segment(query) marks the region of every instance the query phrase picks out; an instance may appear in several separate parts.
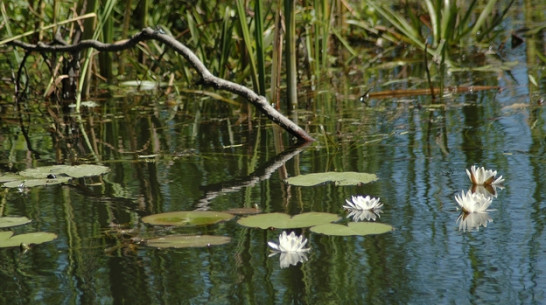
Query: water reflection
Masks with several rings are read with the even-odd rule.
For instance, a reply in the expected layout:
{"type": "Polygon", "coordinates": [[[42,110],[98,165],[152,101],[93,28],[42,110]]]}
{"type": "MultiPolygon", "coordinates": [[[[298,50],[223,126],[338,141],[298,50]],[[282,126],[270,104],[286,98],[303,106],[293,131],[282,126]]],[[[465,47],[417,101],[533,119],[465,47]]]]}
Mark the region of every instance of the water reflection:
{"type": "Polygon", "coordinates": [[[368,195],[366,197],[358,195],[359,196],[352,196],[351,200],[346,200],[346,205],[342,205],[349,213],[347,217],[352,218],[355,222],[367,220],[370,221],[374,221],[380,217],[381,209],[383,205],[380,201],[380,198],[375,198],[368,195]]]}
{"type": "Polygon", "coordinates": [[[485,185],[487,186],[479,185],[473,185],[470,189],[469,191],[473,193],[480,194],[487,198],[491,198],[492,199],[497,198],[497,189],[498,187],[500,191],[501,190],[505,188],[503,186],[493,185],[485,185]]]}
{"type": "Polygon", "coordinates": [[[280,268],[283,269],[293,265],[294,266],[301,262],[305,262],[308,260],[307,255],[307,253],[301,252],[274,252],[269,255],[269,257],[277,256],[276,255],[280,253],[280,268]]]}
{"type": "MultiPolygon", "coordinates": [[[[543,107],[527,106],[518,112],[503,114],[500,107],[526,98],[505,93],[473,94],[447,100],[442,109],[413,107],[417,102],[382,101],[371,107],[360,108],[342,101],[322,100],[310,129],[320,122],[335,141],[318,143],[301,153],[277,155],[270,128],[245,132],[246,127],[226,126],[226,119],[205,121],[193,113],[194,98],[185,105],[186,112],[162,117],[166,110],[148,99],[141,104],[154,105],[150,111],[133,99],[114,101],[105,109],[80,125],[69,121],[56,124],[63,135],[87,130],[101,160],[113,169],[102,185],[84,187],[72,185],[38,189],[3,190],[2,209],[6,215],[27,215],[36,220],[33,229],[53,231],[59,234],[59,239],[51,244],[35,247],[21,256],[18,249],[0,251],[2,259],[0,303],[18,302],[24,304],[49,302],[58,304],[89,303],[173,304],[182,303],[235,304],[245,303],[268,304],[459,304],[479,303],[540,304],[545,298],[545,254],[546,196],[544,192],[545,112],[543,107]],[[154,250],[137,248],[129,253],[124,246],[124,236],[105,233],[111,223],[127,224],[127,230],[138,229],[150,234],[155,229],[146,227],[139,221],[142,215],[189,208],[218,209],[258,205],[266,212],[280,211],[293,214],[310,211],[344,213],[340,203],[354,193],[369,193],[384,199],[389,209],[347,212],[356,221],[383,219],[398,229],[389,235],[344,238],[309,235],[313,254],[280,252],[271,257],[266,244],[269,231],[241,228],[234,222],[198,229],[233,236],[233,242],[223,247],[183,250],[154,250]],[[505,192],[498,186],[474,186],[469,189],[493,200],[492,206],[499,211],[455,215],[449,211],[453,205],[454,184],[466,187],[466,175],[445,175],[445,170],[461,168],[474,163],[496,164],[511,181],[505,192]],[[381,179],[371,184],[347,187],[324,185],[311,188],[286,186],[282,177],[328,170],[377,173],[381,179]],[[153,160],[140,160],[136,154],[159,156],[153,160]],[[480,234],[461,234],[457,228],[462,232],[481,230],[480,234]],[[286,163],[273,164],[286,156],[286,163]],[[277,254],[282,272],[278,272],[277,254]],[[246,143],[241,148],[232,143],[246,143]]],[[[13,172],[37,162],[62,162],[72,156],[86,156],[90,151],[77,135],[57,138],[38,129],[50,126],[34,116],[29,143],[40,148],[41,161],[34,159],[17,128],[2,120],[1,155],[13,172]]],[[[528,77],[526,72],[515,76],[522,85],[528,77]]],[[[427,106],[427,101],[422,99],[418,103],[427,106]]]]}
{"type": "Polygon", "coordinates": [[[361,221],[375,221],[379,218],[382,211],[379,207],[378,209],[366,210],[352,209],[348,209],[350,212],[347,217],[352,218],[352,220],[356,222],[361,221]]]}
{"type": "Polygon", "coordinates": [[[494,220],[489,216],[488,212],[484,212],[468,213],[462,212],[457,219],[457,223],[460,231],[465,232],[475,230],[473,229],[479,230],[480,227],[487,227],[488,223],[494,220]]]}

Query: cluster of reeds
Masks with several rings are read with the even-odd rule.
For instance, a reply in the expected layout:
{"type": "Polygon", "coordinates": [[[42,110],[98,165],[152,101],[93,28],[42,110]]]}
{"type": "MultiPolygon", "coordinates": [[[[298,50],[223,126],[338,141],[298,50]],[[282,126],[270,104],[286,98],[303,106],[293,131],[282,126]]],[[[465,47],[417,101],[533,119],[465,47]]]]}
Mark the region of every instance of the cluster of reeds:
{"type": "MultiPolygon", "coordinates": [[[[1,2],[3,25],[7,38],[0,45],[15,39],[50,42],[56,34],[69,44],[82,39],[95,39],[107,42],[122,39],[146,26],[154,27],[171,33],[193,50],[215,75],[245,84],[249,82],[255,91],[268,97],[280,108],[281,92],[286,92],[287,108],[297,107],[298,88],[303,82],[311,86],[322,79],[334,64],[346,64],[359,55],[351,43],[354,39],[351,28],[360,24],[376,40],[386,38],[398,44],[402,42],[414,45],[440,61],[448,61],[451,47],[466,44],[472,40],[486,42],[495,38],[496,30],[514,1],[509,1],[503,8],[495,0],[462,2],[433,0],[417,1],[393,1],[386,4],[375,0],[364,3],[337,0],[329,1],[319,0],[298,2],[293,0],[248,1],[238,0],[234,2],[196,0],[189,4],[176,1],[162,1],[161,5],[153,4],[148,0],[126,2],[89,0],[74,4],[58,1],[35,7],[25,1],[1,2]],[[348,56],[342,60],[338,57],[341,49],[348,56]],[[384,24],[395,27],[385,29],[384,24]]],[[[160,44],[138,45],[138,51],[128,51],[116,61],[112,61],[112,54],[97,54],[91,49],[84,54],[44,57],[33,55],[34,68],[39,68],[45,62],[50,74],[49,89],[43,90],[45,96],[52,93],[67,76],[66,72],[74,62],[80,62],[75,97],[78,101],[89,92],[91,80],[96,80],[95,84],[130,78],[144,79],[162,82],[177,79],[193,82],[193,73],[180,57],[167,51],[160,44]]],[[[10,65],[14,72],[23,61],[23,52],[14,48],[10,65]]]]}
{"type": "Polygon", "coordinates": [[[444,62],[449,62],[450,49],[454,47],[467,46],[473,43],[487,43],[492,41],[499,33],[496,29],[503,20],[514,2],[513,0],[506,4],[504,8],[500,7],[496,0],[479,1],[435,0],[413,1],[403,2],[397,11],[392,5],[387,5],[380,1],[373,0],[366,3],[396,29],[386,32],[384,37],[396,42],[403,41],[428,52],[438,60],[444,62]]]}

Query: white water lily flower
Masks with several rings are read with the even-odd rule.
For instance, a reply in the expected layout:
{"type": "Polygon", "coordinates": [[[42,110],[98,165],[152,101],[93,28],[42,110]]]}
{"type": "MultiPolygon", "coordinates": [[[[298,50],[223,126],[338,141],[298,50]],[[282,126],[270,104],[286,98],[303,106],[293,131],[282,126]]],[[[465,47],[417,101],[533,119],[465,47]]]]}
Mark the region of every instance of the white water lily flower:
{"type": "Polygon", "coordinates": [[[352,208],[347,210],[351,212],[346,216],[353,219],[353,221],[357,222],[365,220],[370,221],[374,221],[378,218],[380,218],[380,213],[383,211],[380,209],[367,210],[363,210],[353,209],[352,208]]]}
{"type": "Polygon", "coordinates": [[[478,185],[496,185],[501,183],[505,180],[500,175],[497,179],[495,176],[497,175],[497,171],[493,170],[487,170],[483,167],[479,168],[473,165],[470,170],[466,169],[466,173],[473,184],[478,185]]]}
{"type": "Polygon", "coordinates": [[[279,236],[279,244],[269,241],[268,244],[274,251],[285,253],[286,252],[294,253],[301,252],[308,252],[311,248],[304,248],[308,240],[301,235],[297,237],[293,231],[288,235],[284,230],[279,236]]]}
{"type": "Polygon", "coordinates": [[[369,196],[369,195],[365,197],[363,196],[352,196],[352,201],[346,200],[347,205],[342,206],[346,209],[351,210],[353,209],[356,210],[368,210],[379,209],[384,205],[379,202],[381,198],[375,198],[369,196]]]}
{"type": "Polygon", "coordinates": [[[463,189],[460,196],[457,194],[455,197],[456,201],[465,213],[482,213],[486,212],[488,207],[492,204],[492,197],[487,197],[480,193],[473,193],[469,191],[465,193],[463,189]]]}

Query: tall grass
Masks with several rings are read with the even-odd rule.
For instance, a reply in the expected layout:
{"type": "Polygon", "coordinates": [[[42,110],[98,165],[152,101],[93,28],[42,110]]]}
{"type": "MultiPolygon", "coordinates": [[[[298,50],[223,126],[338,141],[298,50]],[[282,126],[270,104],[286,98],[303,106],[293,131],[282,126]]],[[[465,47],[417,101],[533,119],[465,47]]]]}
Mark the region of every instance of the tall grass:
{"type": "Polygon", "coordinates": [[[258,72],[256,62],[256,58],[254,54],[254,49],[251,38],[250,31],[250,25],[247,21],[246,17],[245,4],[245,0],[237,0],[236,2],[240,28],[243,38],[245,49],[248,55],[248,59],[250,64],[252,83],[255,91],[261,93],[260,84],[258,80],[258,72]]]}
{"type": "MultiPolygon", "coordinates": [[[[81,104],[84,85],[86,84],[87,74],[91,61],[93,49],[87,50],[83,65],[80,71],[80,78],[76,94],[76,111],[80,113],[80,108],[81,104]]],[[[100,36],[109,18],[111,18],[111,14],[113,10],[116,0],[107,0],[102,11],[98,15],[98,25],[94,30],[92,35],[92,39],[98,39],[100,36]]]]}
{"type": "Polygon", "coordinates": [[[402,14],[388,5],[376,0],[371,0],[367,4],[374,9],[389,23],[398,31],[399,36],[385,35],[392,40],[401,39],[419,48],[424,51],[426,42],[430,40],[431,46],[427,49],[429,54],[447,61],[446,57],[449,53],[449,49],[473,41],[479,43],[489,42],[497,36],[495,29],[503,20],[515,0],[510,1],[504,9],[498,9],[497,0],[487,0],[484,6],[480,6],[478,0],[464,2],[452,0],[443,1],[426,0],[406,3],[402,14]],[[426,18],[418,13],[422,11],[426,12],[426,18]]]}
{"type": "Polygon", "coordinates": [[[287,94],[288,109],[297,108],[297,65],[296,61],[297,57],[296,50],[296,26],[295,21],[296,9],[295,0],[284,0],[284,10],[286,34],[285,39],[285,50],[286,72],[287,94]]]}

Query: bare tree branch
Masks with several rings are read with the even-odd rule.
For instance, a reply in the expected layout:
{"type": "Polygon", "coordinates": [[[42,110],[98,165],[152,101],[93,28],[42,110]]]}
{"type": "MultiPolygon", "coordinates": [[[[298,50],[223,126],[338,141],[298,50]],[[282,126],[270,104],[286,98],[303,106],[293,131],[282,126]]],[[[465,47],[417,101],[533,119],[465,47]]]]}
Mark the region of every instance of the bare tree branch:
{"type": "Polygon", "coordinates": [[[162,42],[180,54],[188,61],[201,77],[203,85],[212,87],[234,93],[243,97],[251,103],[260,111],[291,134],[299,139],[299,141],[310,142],[315,140],[308,133],[282,114],[269,104],[265,97],[259,95],[249,88],[215,76],[211,73],[193,52],[183,44],[170,35],[166,34],[159,30],[154,30],[150,28],[145,28],[140,32],[128,39],[108,44],[93,40],[84,40],[76,44],[70,45],[47,45],[40,42],[36,44],[30,44],[16,40],[9,43],[28,51],[47,52],[77,52],[89,48],[93,48],[99,51],[112,52],[119,51],[132,48],[140,42],[150,40],[156,40],[162,42]]]}

